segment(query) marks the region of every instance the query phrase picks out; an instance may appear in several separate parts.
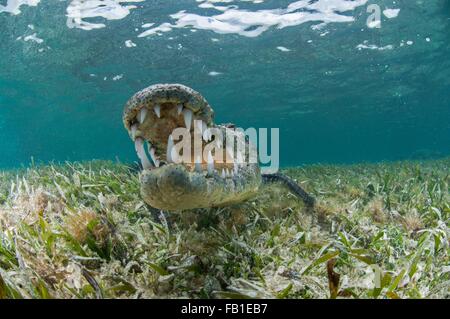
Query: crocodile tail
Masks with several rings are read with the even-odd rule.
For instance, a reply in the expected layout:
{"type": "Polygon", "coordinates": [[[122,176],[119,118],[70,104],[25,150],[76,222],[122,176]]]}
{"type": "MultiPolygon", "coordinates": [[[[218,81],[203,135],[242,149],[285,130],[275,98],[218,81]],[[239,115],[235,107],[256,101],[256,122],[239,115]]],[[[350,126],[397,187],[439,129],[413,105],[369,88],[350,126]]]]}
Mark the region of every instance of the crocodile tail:
{"type": "Polygon", "coordinates": [[[262,174],[262,178],[264,183],[271,183],[280,182],[286,186],[289,190],[302,199],[305,204],[309,207],[313,207],[315,203],[315,198],[310,195],[295,182],[294,180],[287,176],[280,173],[276,173],[274,174],[262,174]]]}

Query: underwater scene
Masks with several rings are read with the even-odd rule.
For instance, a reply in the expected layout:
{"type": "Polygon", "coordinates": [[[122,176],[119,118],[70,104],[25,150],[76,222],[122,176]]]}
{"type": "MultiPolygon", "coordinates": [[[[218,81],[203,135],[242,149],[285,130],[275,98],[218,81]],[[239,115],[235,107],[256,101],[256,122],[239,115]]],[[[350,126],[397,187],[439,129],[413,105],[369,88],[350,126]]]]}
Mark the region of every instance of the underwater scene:
{"type": "Polygon", "coordinates": [[[42,298],[71,299],[75,298],[216,299],[232,298],[295,299],[394,299],[449,298],[450,152],[450,0],[437,0],[0,0],[0,299],[42,298]]]}

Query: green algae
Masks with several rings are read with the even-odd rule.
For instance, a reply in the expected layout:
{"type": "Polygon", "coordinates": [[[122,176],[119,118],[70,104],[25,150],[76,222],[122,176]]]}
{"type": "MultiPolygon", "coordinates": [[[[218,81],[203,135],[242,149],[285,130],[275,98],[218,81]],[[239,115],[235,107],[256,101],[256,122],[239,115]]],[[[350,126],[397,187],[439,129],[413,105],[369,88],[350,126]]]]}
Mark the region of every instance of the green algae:
{"type": "Polygon", "coordinates": [[[159,214],[155,219],[140,198],[137,173],[125,165],[108,162],[67,163],[63,165],[42,166],[0,173],[0,298],[278,298],[432,298],[449,297],[449,269],[450,158],[436,161],[334,166],[319,165],[283,170],[317,198],[318,204],[314,210],[307,209],[294,195],[279,185],[266,186],[256,198],[240,205],[222,208],[159,214]]]}

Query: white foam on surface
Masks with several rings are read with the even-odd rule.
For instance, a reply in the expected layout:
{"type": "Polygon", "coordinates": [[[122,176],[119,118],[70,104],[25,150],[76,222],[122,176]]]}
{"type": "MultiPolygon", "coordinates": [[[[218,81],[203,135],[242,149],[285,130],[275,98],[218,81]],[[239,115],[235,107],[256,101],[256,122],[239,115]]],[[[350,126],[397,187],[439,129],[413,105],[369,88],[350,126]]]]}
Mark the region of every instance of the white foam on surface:
{"type": "Polygon", "coordinates": [[[287,48],[282,46],[275,47],[277,48],[277,49],[283,52],[290,52],[291,50],[287,48]]]}
{"type": "Polygon", "coordinates": [[[153,26],[155,24],[153,23],[146,23],[141,26],[143,28],[149,28],[153,26]]]}
{"type": "Polygon", "coordinates": [[[39,44],[44,42],[44,40],[38,37],[36,33],[34,33],[34,34],[23,37],[23,40],[26,42],[31,41],[39,44]]]}
{"type": "Polygon", "coordinates": [[[117,20],[122,19],[129,15],[131,9],[138,8],[134,5],[125,5],[128,3],[135,3],[145,1],[143,0],[72,0],[66,10],[67,12],[67,26],[70,28],[77,28],[85,30],[90,30],[102,28],[106,26],[104,23],[94,23],[86,21],[85,19],[100,17],[109,20],[117,20]]]}
{"type": "Polygon", "coordinates": [[[172,24],[167,22],[143,32],[138,37],[144,37],[171,31],[176,28],[183,28],[187,27],[202,30],[209,30],[221,34],[236,34],[248,37],[257,37],[270,28],[275,27],[280,29],[291,26],[296,26],[307,22],[334,23],[352,22],[356,19],[346,13],[366,4],[369,0],[319,0],[313,3],[307,0],[296,1],[290,4],[285,8],[259,10],[253,11],[239,9],[237,5],[221,6],[217,6],[213,3],[229,3],[234,2],[227,0],[223,1],[199,0],[201,8],[211,8],[220,12],[217,15],[207,16],[191,13],[183,10],[169,16],[176,21],[172,24]]]}
{"type": "MultiPolygon", "coordinates": [[[[186,9],[169,15],[170,21],[164,21],[158,25],[151,23],[146,23],[141,26],[147,30],[143,30],[137,37],[144,37],[162,34],[180,28],[187,28],[194,32],[198,30],[206,30],[221,34],[235,34],[247,37],[257,37],[271,28],[279,29],[296,26],[306,23],[314,23],[314,28],[321,29],[332,23],[349,23],[356,20],[351,12],[367,4],[369,0],[301,0],[293,1],[285,7],[270,9],[258,9],[265,0],[193,0],[200,11],[204,10],[208,13],[197,13],[189,12],[191,7],[186,5],[186,9]],[[248,3],[245,10],[239,7],[244,2],[248,3]]],[[[137,9],[137,4],[146,0],[70,0],[66,9],[67,23],[68,28],[76,28],[84,30],[92,30],[106,27],[106,21],[98,21],[98,17],[105,20],[118,20],[127,17],[133,9],[137,9]]],[[[36,6],[42,0],[7,0],[6,5],[0,5],[0,12],[8,12],[12,14],[19,14],[21,5],[36,6]]],[[[400,9],[388,8],[382,12],[389,20],[398,16],[400,9]]],[[[328,31],[324,31],[321,35],[326,35],[328,31]]]]}
{"type": "Polygon", "coordinates": [[[129,48],[130,48],[138,46],[133,42],[131,41],[133,40],[126,40],[125,42],[125,46],[129,48]]]}
{"type": "Polygon", "coordinates": [[[374,44],[369,44],[369,42],[367,40],[362,43],[357,45],[356,48],[356,49],[360,50],[360,51],[364,49],[369,50],[375,50],[380,51],[391,50],[395,47],[393,45],[379,46],[378,46],[374,44]]]}
{"type": "Polygon", "coordinates": [[[16,15],[21,13],[20,8],[20,7],[24,5],[29,6],[36,6],[39,4],[40,0],[8,0],[6,4],[6,6],[0,5],[0,13],[4,12],[11,13],[11,14],[16,15]]]}
{"type": "Polygon", "coordinates": [[[397,17],[400,11],[400,9],[385,9],[383,12],[383,13],[386,17],[390,19],[395,18],[397,17]]]}

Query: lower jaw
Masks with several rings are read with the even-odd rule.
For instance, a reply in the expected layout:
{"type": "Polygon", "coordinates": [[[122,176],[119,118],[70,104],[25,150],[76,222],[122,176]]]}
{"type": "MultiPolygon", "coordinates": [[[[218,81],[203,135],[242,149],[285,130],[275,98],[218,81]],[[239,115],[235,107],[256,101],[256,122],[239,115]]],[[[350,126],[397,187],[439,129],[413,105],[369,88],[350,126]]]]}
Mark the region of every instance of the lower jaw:
{"type": "Polygon", "coordinates": [[[144,170],[141,174],[141,194],[145,202],[154,208],[171,211],[176,211],[203,208],[218,207],[241,202],[255,195],[261,182],[259,171],[256,167],[250,167],[242,175],[238,175],[231,179],[224,179],[219,176],[209,176],[204,173],[190,172],[181,164],[171,164],[158,169],[148,170],[144,170]]]}

